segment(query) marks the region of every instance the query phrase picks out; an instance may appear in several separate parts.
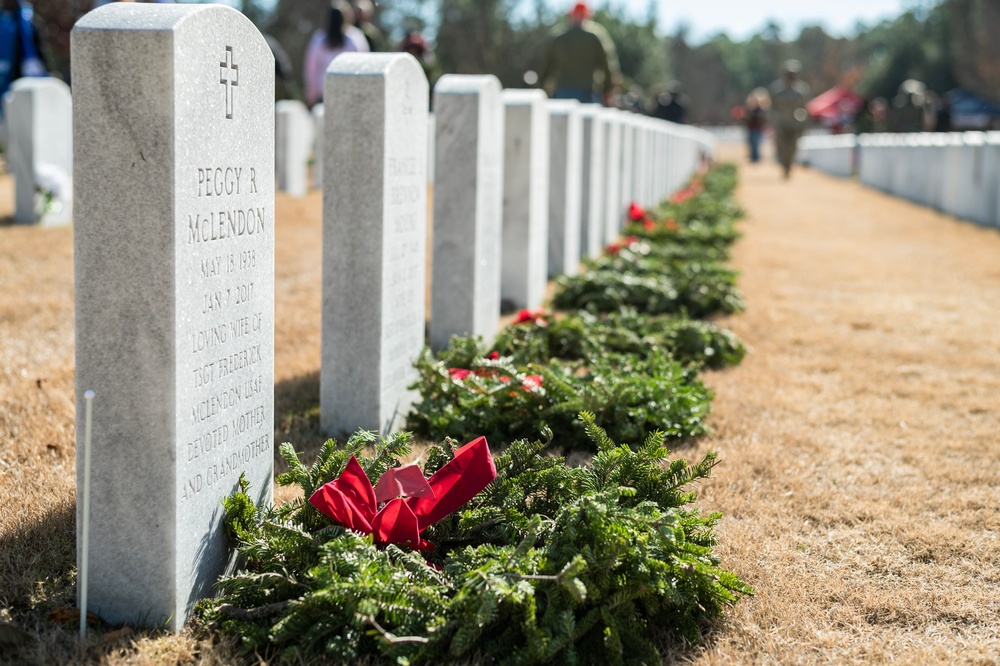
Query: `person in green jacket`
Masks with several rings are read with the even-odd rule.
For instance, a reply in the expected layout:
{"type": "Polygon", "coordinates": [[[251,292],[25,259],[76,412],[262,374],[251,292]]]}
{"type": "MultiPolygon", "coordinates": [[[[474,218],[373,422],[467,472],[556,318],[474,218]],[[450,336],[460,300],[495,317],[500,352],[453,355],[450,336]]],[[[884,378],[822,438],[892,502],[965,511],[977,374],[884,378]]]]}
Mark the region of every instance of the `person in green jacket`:
{"type": "Polygon", "coordinates": [[[784,177],[789,179],[797,148],[797,142],[805,130],[808,118],[806,103],[810,96],[809,86],[800,80],[801,64],[798,60],[791,59],[784,62],[782,78],[772,84],[770,88],[771,108],[770,123],[774,130],[777,156],[783,170],[784,177]]]}
{"type": "Polygon", "coordinates": [[[591,12],[586,2],[577,2],[569,12],[569,28],[556,37],[550,47],[541,78],[541,85],[554,87],[552,97],[556,99],[575,99],[584,103],[609,103],[618,75],[618,63],[613,41],[603,27],[590,20],[591,12]]]}

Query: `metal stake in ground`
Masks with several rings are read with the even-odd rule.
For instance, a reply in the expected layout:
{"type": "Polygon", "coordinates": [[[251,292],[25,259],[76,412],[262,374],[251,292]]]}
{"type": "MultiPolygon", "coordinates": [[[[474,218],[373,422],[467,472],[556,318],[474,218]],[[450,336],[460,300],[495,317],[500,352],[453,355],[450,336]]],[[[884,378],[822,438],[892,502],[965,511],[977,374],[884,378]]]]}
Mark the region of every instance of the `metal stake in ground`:
{"type": "Polygon", "coordinates": [[[82,499],[81,560],[78,582],[80,589],[80,636],[82,642],[86,639],[88,565],[90,484],[91,439],[92,406],[95,395],[94,390],[88,390],[84,393],[85,403],[84,466],[82,499]]]}

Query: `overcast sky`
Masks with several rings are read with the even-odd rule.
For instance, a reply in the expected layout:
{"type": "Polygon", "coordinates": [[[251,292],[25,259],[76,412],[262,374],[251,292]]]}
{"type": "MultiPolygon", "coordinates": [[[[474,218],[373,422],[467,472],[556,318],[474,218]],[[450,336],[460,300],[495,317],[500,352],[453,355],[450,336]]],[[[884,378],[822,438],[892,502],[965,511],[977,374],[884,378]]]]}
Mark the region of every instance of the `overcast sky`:
{"type": "MultiPolygon", "coordinates": [[[[786,38],[797,36],[799,28],[804,24],[821,24],[830,32],[838,35],[851,34],[856,23],[860,20],[870,24],[885,18],[895,17],[914,4],[912,0],[656,0],[660,30],[673,34],[679,23],[684,20],[691,28],[692,41],[699,42],[720,32],[726,32],[736,40],[754,34],[772,17],[781,25],[786,38]]],[[[613,0],[614,4],[623,3],[635,17],[646,17],[650,0],[613,0]]],[[[549,0],[550,5],[557,7],[573,5],[569,0],[549,0]]],[[[604,4],[604,0],[592,0],[595,7],[604,4]]]]}

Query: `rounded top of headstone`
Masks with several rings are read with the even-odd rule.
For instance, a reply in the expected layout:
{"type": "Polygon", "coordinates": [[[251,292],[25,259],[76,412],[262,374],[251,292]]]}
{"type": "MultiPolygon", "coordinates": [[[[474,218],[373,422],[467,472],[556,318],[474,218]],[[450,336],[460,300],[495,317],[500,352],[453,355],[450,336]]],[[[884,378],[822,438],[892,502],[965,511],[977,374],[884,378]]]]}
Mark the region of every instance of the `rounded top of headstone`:
{"type": "Polygon", "coordinates": [[[594,103],[584,103],[579,105],[579,108],[581,115],[588,118],[599,117],[603,108],[601,105],[594,103]]]}
{"type": "Polygon", "coordinates": [[[196,15],[204,15],[209,18],[212,14],[217,14],[220,20],[253,23],[240,12],[228,6],[219,4],[187,4],[157,3],[113,2],[97,8],[84,15],[73,27],[73,32],[89,30],[162,31],[174,31],[187,19],[196,15]]]}
{"type": "Polygon", "coordinates": [[[415,57],[408,53],[401,52],[391,53],[366,53],[348,52],[340,55],[331,62],[327,71],[327,75],[369,76],[384,76],[390,73],[390,70],[398,68],[408,68],[423,75],[423,70],[415,57]]]}
{"type": "Polygon", "coordinates": [[[553,100],[551,99],[546,102],[546,107],[550,114],[557,115],[565,115],[578,114],[581,109],[581,105],[576,99],[569,99],[553,100]]]}
{"type": "Polygon", "coordinates": [[[71,93],[69,86],[59,78],[48,76],[42,77],[23,77],[15,80],[9,87],[9,91],[14,92],[25,90],[37,90],[42,89],[56,91],[69,97],[71,93]]]}
{"type": "Polygon", "coordinates": [[[499,79],[493,75],[444,74],[437,82],[435,86],[435,94],[443,93],[448,94],[478,94],[492,88],[499,92],[502,88],[499,79]]]}
{"type": "Polygon", "coordinates": [[[309,110],[303,102],[299,100],[286,99],[284,100],[278,100],[275,104],[276,112],[286,112],[299,113],[303,115],[308,115],[309,110]]]}
{"type": "Polygon", "coordinates": [[[978,131],[969,131],[962,133],[965,145],[981,146],[985,144],[986,140],[986,136],[984,132],[978,131]]]}
{"type": "Polygon", "coordinates": [[[540,89],[535,88],[531,89],[504,89],[501,94],[504,103],[509,106],[529,106],[543,103],[548,99],[546,93],[540,89]]]}

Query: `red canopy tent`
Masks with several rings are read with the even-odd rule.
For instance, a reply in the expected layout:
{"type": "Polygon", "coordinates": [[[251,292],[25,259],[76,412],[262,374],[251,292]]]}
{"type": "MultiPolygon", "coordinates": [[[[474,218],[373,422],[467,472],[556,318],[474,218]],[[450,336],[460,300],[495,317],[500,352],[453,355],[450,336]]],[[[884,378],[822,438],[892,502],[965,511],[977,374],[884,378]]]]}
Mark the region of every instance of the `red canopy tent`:
{"type": "Polygon", "coordinates": [[[833,127],[835,129],[843,125],[845,120],[851,121],[864,104],[864,99],[848,88],[837,86],[819,95],[806,104],[807,110],[811,117],[833,127]]]}

